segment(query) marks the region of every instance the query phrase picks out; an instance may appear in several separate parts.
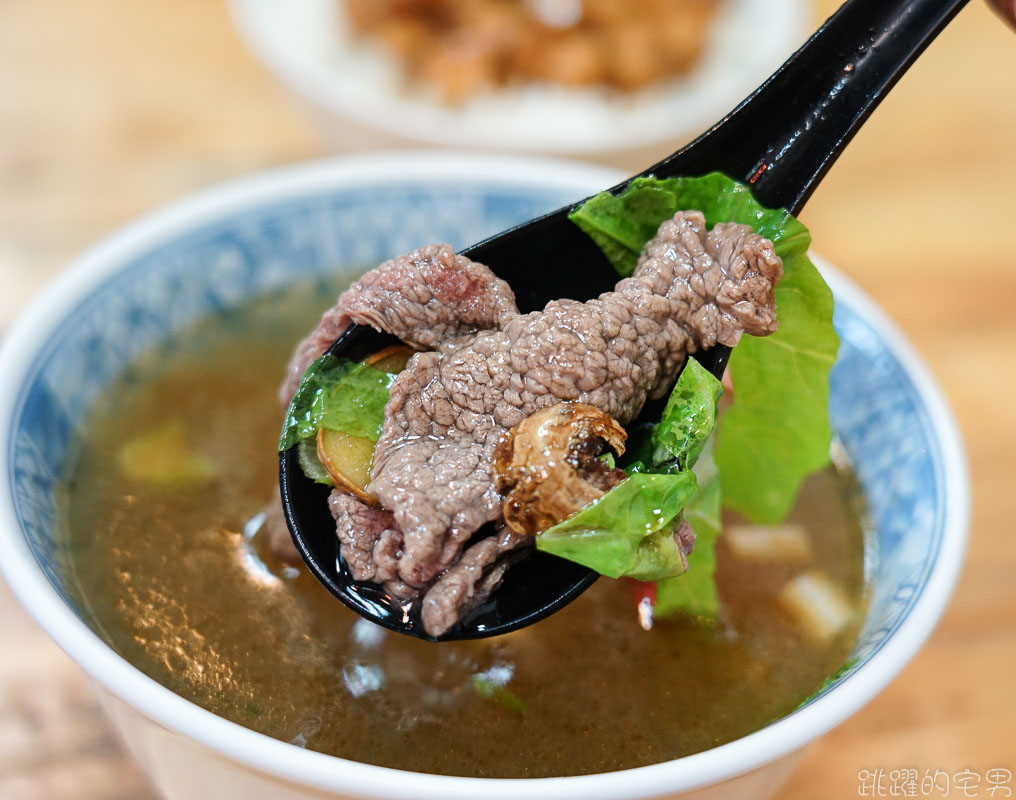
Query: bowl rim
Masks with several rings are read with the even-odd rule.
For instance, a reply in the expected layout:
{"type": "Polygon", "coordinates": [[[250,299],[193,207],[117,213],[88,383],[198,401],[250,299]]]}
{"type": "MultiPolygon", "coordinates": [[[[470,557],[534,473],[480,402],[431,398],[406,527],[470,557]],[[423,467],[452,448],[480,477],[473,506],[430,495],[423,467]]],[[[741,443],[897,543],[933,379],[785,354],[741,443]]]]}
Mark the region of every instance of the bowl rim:
{"type": "MultiPolygon", "coordinates": [[[[561,133],[550,127],[505,131],[479,115],[443,106],[415,93],[403,95],[359,79],[356,69],[339,69],[284,36],[273,14],[300,13],[300,9],[279,11],[279,5],[267,0],[227,0],[226,6],[235,29],[251,53],[270,74],[311,106],[400,138],[460,148],[496,148],[519,152],[574,154],[630,150],[695,134],[709,127],[743,99],[801,45],[813,31],[809,8],[802,0],[730,0],[718,13],[723,23],[727,5],[748,5],[750,10],[766,9],[762,19],[754,21],[767,50],[757,75],[737,68],[736,60],[716,46],[724,67],[721,75],[709,75],[713,80],[692,80],[709,62],[710,49],[688,77],[678,80],[679,91],[690,91],[694,102],[675,111],[683,121],[674,126],[627,123],[614,132],[603,133],[592,126],[579,135],[561,133]],[[724,78],[730,90],[717,93],[713,87],[717,78],[724,78]]],[[[642,90],[658,99],[648,101],[649,105],[668,101],[674,90],[663,86],[642,90]]],[[[337,22],[323,17],[317,21],[322,25],[337,22]]],[[[593,89],[573,90],[576,94],[595,93],[593,89]]],[[[322,4],[330,14],[335,7],[322,4]]]]}
{"type": "MultiPolygon", "coordinates": [[[[304,786],[380,799],[414,796],[423,800],[513,800],[522,791],[533,791],[546,800],[635,800],[708,785],[741,775],[797,750],[844,720],[872,699],[900,672],[933,630],[951,594],[963,562],[969,517],[969,478],[964,450],[954,418],[931,374],[899,330],[862,290],[824,260],[814,258],[838,298],[845,301],[871,324],[906,371],[924,404],[943,457],[946,497],[942,545],[927,582],[906,618],[870,659],[828,693],[761,730],[710,750],[655,765],[583,776],[523,779],[471,778],[411,772],[356,762],[303,749],[221,718],[165,688],[120,657],[81,620],[52,587],[28,547],[17,522],[9,480],[0,480],[0,570],[18,599],[50,637],[98,684],[157,723],[253,770],[304,786]]],[[[581,196],[615,184],[623,175],[603,167],[548,158],[421,151],[407,151],[316,160],[257,173],[197,193],[147,215],[112,234],[78,258],[33,301],[11,329],[0,349],[0,438],[0,475],[9,475],[10,436],[18,393],[40,342],[44,343],[77,303],[136,256],[194,227],[207,225],[241,211],[325,190],[421,182],[488,182],[500,186],[551,187],[581,196]]]]}

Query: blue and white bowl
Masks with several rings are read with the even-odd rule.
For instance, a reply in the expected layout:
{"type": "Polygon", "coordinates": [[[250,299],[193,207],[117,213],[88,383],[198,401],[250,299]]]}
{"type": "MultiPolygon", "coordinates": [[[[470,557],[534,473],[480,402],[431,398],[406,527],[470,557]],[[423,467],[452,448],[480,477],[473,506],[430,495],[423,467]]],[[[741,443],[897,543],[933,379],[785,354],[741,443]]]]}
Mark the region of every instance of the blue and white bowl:
{"type": "Polygon", "coordinates": [[[197,319],[298,279],[374,263],[428,241],[447,241],[458,247],[618,182],[618,174],[598,168],[552,161],[426,153],[327,161],[266,173],[201,194],[136,222],[83,256],[24,315],[0,351],[0,476],[0,567],[14,591],[43,628],[89,674],[127,742],[167,797],[382,798],[590,800],[612,798],[766,796],[788,772],[799,750],[862,707],[900,671],[929,634],[948,600],[962,562],[968,518],[968,479],[962,445],[943,398],[914,351],[871,301],[833,268],[819,263],[837,298],[835,319],[843,344],[832,378],[833,424],[858,471],[875,530],[871,563],[872,600],[849,669],[808,704],[762,730],[720,747],[666,763],[600,775],[534,780],[489,780],[419,774],[366,765],[301,749],[221,719],[159,685],[118,656],[83,622],[71,598],[61,552],[63,518],[54,497],[75,431],[105,387],[150,348],[172,337],[197,319]]]}

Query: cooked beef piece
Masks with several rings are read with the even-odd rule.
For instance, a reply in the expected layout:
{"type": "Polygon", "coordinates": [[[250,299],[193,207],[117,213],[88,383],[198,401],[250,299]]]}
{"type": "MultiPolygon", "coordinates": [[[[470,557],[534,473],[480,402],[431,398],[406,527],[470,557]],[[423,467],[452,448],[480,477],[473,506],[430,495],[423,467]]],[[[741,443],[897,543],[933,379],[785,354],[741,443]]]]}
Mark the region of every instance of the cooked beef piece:
{"type": "MultiPolygon", "coordinates": [[[[501,504],[492,476],[493,449],[501,432],[538,410],[566,399],[594,405],[625,425],[636,416],[647,398],[665,395],[689,354],[717,343],[735,345],[743,331],[764,336],[777,328],[773,288],[783,269],[771,243],[744,225],[720,224],[708,233],[700,212],[678,212],[648,244],[633,275],[592,301],[557,300],[537,312],[519,315],[507,287],[483,267],[451,254],[448,247],[430,247],[380,266],[381,278],[370,273],[347,293],[297,353],[304,368],[311,359],[305,353],[328,347],[324,339],[352,319],[366,321],[418,347],[440,348],[416,355],[393,383],[368,487],[383,509],[356,508],[346,499],[336,518],[344,555],[363,563],[360,574],[378,574],[364,558],[389,530],[384,574],[390,574],[393,556],[397,573],[390,588],[405,592],[407,586],[422,593],[426,630],[438,636],[500,578],[493,564],[507,549],[489,544],[463,565],[461,584],[454,566],[467,541],[484,523],[501,520],[501,504]],[[459,588],[431,598],[445,574],[459,588]],[[369,312],[363,303],[373,298],[382,305],[369,312]],[[425,280],[425,288],[399,281],[425,280]],[[401,549],[391,545],[401,535],[401,549]]],[[[289,373],[299,374],[299,363],[289,373]]]]}
{"type": "MultiPolygon", "coordinates": [[[[390,573],[387,555],[391,552],[393,535],[400,540],[401,536],[396,528],[390,511],[367,506],[352,495],[334,489],[329,496],[329,504],[332,515],[338,522],[340,528],[346,535],[342,542],[342,554],[352,577],[358,581],[372,581],[383,582],[395,576],[390,573]],[[375,560],[374,551],[376,546],[381,546],[379,558],[375,560]],[[385,545],[381,545],[382,539],[386,541],[385,545]]],[[[395,543],[395,553],[400,549],[400,543],[395,543]]]]}
{"type": "Polygon", "coordinates": [[[691,525],[686,519],[682,517],[674,533],[675,540],[679,547],[686,570],[687,568],[687,556],[693,551],[696,539],[696,535],[691,525]]]}
{"type": "Polygon", "coordinates": [[[307,368],[354,322],[392,332],[415,349],[431,350],[456,337],[497,326],[518,313],[512,289],[485,266],[458,255],[447,245],[430,245],[386,262],[369,272],[340,296],[338,303],[326,312],[313,332],[298,344],[289,365],[285,381],[280,389],[280,403],[287,406],[307,368]]]}
{"type": "Polygon", "coordinates": [[[499,584],[509,564],[502,557],[524,543],[527,539],[506,526],[501,526],[498,532],[481,540],[465,549],[460,558],[436,580],[423,596],[421,618],[425,629],[433,635],[444,633],[459,619],[485,600],[499,584]]]}
{"type": "Polygon", "coordinates": [[[632,279],[640,281],[651,294],[665,296],[671,304],[669,319],[680,325],[695,340],[689,354],[718,343],[734,347],[745,332],[759,337],[774,333],[778,325],[773,290],[783,271],[782,261],[775,253],[772,242],[757,234],[749,226],[732,223],[719,223],[705,236],[704,217],[698,212],[679,212],[674,218],[663,223],[656,236],[645,246],[632,279]]]}

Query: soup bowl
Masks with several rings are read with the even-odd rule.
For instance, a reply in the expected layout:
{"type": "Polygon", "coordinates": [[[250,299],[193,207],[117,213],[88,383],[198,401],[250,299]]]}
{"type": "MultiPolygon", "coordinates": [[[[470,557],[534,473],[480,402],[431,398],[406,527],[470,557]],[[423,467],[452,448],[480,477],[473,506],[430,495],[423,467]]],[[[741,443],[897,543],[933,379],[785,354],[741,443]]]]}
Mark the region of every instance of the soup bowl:
{"type": "Polygon", "coordinates": [[[713,749],[652,766],[577,777],[506,780],[453,777],[382,768],[309,751],[224,720],[164,688],[120,657],[82,620],[66,565],[66,521],[59,501],[61,477],[74,459],[75,432],[104,390],[136,360],[198,320],[300,279],[362,267],[433,240],[460,246],[613,184],[620,176],[602,168],[541,159],[408,153],[330,160],[272,171],[202,193],[132,224],[80,258],[32,306],[9,333],[0,356],[0,475],[0,568],[17,596],[42,627],[85,670],[125,741],[166,797],[313,798],[556,799],[767,796],[785,779],[802,748],[858,710],[893,679],[926,639],[948,600],[963,559],[968,513],[968,480],[963,449],[949,410],[917,355],[875,305],[835,269],[818,261],[835,294],[835,323],[843,343],[830,381],[833,428],[853,462],[866,499],[871,531],[866,560],[870,602],[849,665],[803,706],[761,730],[713,749]]]}

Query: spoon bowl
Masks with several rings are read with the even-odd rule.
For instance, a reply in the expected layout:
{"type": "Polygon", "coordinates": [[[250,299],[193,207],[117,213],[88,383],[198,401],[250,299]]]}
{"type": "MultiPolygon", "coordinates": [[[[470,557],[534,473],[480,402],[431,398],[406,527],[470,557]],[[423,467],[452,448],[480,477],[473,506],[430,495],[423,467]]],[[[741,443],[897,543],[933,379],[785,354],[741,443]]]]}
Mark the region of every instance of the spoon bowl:
{"type": "MultiPolygon", "coordinates": [[[[798,213],[840,153],[887,92],[968,0],[848,0],[778,71],[727,116],[687,146],[608,191],[619,195],[634,178],[693,176],[719,171],[745,182],[762,205],[798,213]]],[[[611,289],[619,278],[594,242],[567,218],[579,202],[506,231],[461,251],[463,255],[486,265],[513,287],[521,312],[539,309],[559,296],[585,301],[611,289]]],[[[367,619],[393,630],[433,641],[419,621],[418,609],[404,605],[376,584],[353,581],[342,559],[326,500],[328,490],[303,476],[294,447],[280,455],[280,481],[284,510],[294,541],[312,572],[335,596],[367,619]]],[[[521,551],[490,599],[438,639],[478,638],[503,633],[531,624],[569,603],[593,583],[598,576],[585,567],[530,549],[521,551]]],[[[355,323],[332,346],[328,352],[358,361],[392,343],[395,338],[355,323]]],[[[695,355],[715,376],[721,377],[731,350],[721,345],[695,355]]]]}

